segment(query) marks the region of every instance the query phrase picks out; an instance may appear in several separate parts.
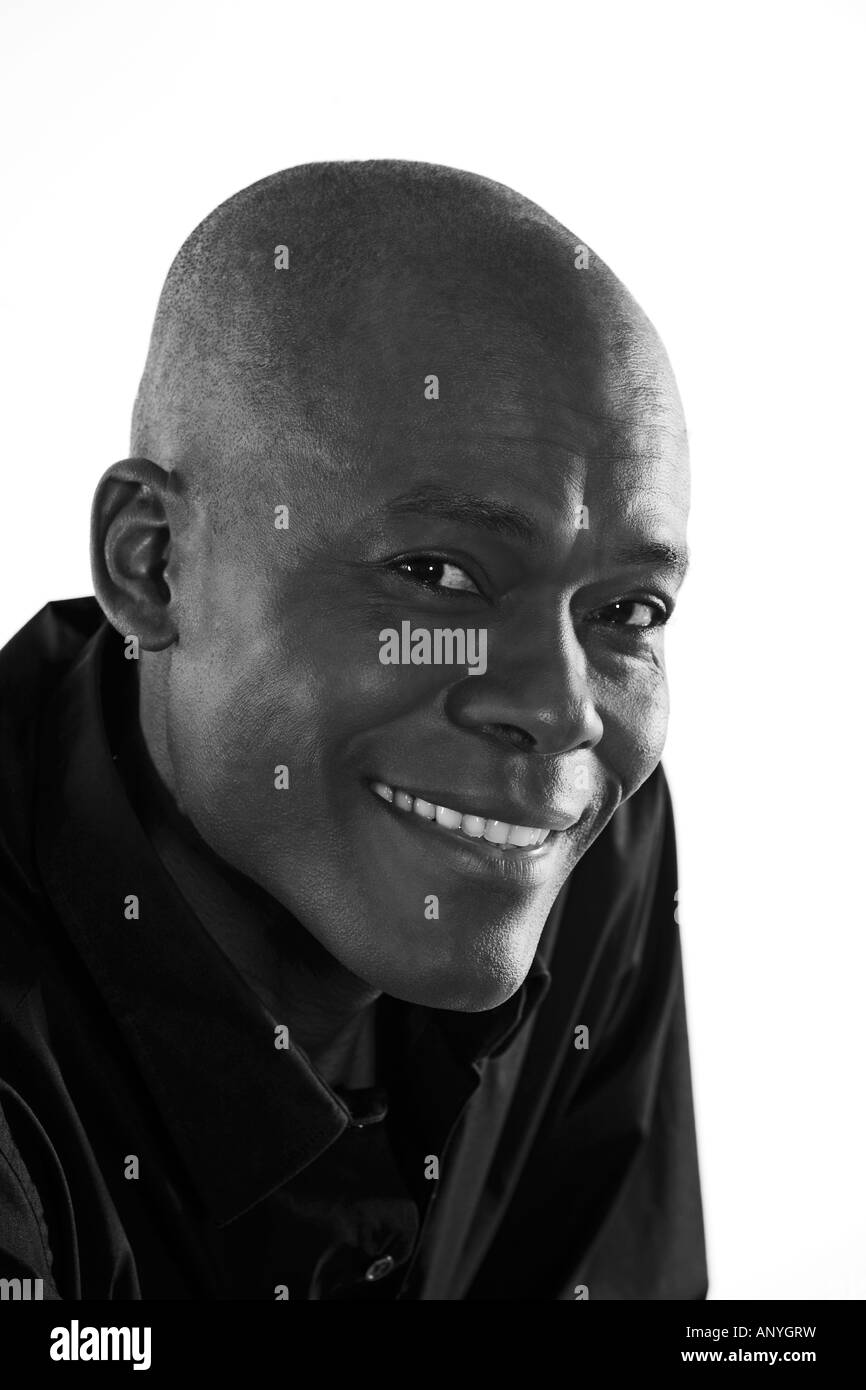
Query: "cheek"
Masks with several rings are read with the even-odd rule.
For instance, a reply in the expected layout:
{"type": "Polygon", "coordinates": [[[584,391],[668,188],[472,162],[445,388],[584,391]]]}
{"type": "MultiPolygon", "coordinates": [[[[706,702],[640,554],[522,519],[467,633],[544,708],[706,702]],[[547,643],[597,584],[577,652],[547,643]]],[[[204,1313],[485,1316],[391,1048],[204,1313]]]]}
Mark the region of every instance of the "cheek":
{"type": "Polygon", "coordinates": [[[219,644],[177,652],[171,671],[168,722],[169,747],[181,805],[204,838],[228,860],[237,864],[237,847],[285,845],[288,834],[297,842],[315,833],[322,834],[350,813],[353,784],[366,771],[365,752],[383,729],[393,726],[407,710],[430,701],[441,673],[431,668],[413,669],[410,682],[404,669],[381,665],[376,635],[347,631],[333,634],[323,622],[314,633],[301,624],[253,636],[223,627],[219,644]]]}
{"type": "Polygon", "coordinates": [[[274,678],[271,655],[247,649],[242,660],[228,662],[215,654],[207,659],[176,661],[173,667],[168,712],[168,742],[181,808],[208,842],[231,860],[226,850],[236,843],[255,838],[270,826],[279,803],[274,801],[276,766],[291,764],[292,734],[274,678]]]}
{"type": "Polygon", "coordinates": [[[629,663],[629,670],[620,672],[619,679],[606,680],[600,704],[605,732],[597,751],[602,760],[616,775],[622,786],[624,799],[633,794],[650,775],[661,759],[667,732],[669,712],[669,697],[664,665],[661,657],[654,654],[639,662],[629,663]]]}

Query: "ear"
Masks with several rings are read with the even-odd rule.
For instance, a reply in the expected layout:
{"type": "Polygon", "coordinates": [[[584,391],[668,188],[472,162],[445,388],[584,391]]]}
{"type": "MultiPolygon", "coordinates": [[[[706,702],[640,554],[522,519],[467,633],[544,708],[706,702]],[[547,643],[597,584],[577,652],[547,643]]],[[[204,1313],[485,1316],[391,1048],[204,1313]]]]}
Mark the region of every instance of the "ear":
{"type": "Polygon", "coordinates": [[[172,541],[170,521],[177,498],[166,470],[146,459],[124,459],[107,470],[97,486],[91,513],[91,570],[96,597],[110,624],[124,636],[137,635],[141,649],[160,651],[177,641],[173,597],[166,575],[172,541]]]}

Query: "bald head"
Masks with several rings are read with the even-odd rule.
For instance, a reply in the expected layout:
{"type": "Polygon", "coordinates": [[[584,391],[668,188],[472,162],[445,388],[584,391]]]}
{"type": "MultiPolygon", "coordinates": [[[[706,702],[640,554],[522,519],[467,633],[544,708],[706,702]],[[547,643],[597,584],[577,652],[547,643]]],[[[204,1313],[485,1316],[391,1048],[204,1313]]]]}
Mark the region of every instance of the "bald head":
{"type": "MultiPolygon", "coordinates": [[[[636,395],[650,411],[660,399],[668,408],[675,393],[664,353],[648,320],[618,280],[592,252],[588,269],[575,269],[577,238],[538,206],[502,184],[465,172],[421,163],[378,161],[303,165],[265,178],[222,203],[188,238],[169,271],[159,304],[133,418],[132,451],[187,474],[186,482],[231,492],[239,481],[238,456],[309,443],[326,463],[359,427],[357,406],[376,419],[437,366],[437,343],[462,339],[478,367],[492,374],[508,368],[522,351],[547,352],[562,372],[562,397],[588,362],[611,400],[587,401],[587,413],[610,427],[636,395]]],[[[452,394],[469,388],[466,378],[448,384],[452,394]]]]}

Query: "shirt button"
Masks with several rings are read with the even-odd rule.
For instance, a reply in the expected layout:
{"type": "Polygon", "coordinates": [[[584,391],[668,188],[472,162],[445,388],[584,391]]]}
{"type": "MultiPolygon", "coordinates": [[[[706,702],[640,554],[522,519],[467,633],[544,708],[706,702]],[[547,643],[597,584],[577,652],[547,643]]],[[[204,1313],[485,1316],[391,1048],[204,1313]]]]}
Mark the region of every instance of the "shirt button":
{"type": "Polygon", "coordinates": [[[366,1281],[376,1281],[384,1277],[390,1273],[394,1267],[395,1261],[392,1255],[386,1255],[374,1261],[368,1268],[364,1276],[366,1281]]]}

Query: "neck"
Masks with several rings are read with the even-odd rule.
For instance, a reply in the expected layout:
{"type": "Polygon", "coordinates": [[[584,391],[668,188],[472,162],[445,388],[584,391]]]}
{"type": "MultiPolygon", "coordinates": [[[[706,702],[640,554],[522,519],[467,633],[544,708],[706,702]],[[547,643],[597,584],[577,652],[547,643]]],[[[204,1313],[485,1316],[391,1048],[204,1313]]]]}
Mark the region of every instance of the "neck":
{"type": "Polygon", "coordinates": [[[292,1043],[300,1046],[327,1083],[354,1088],[375,1084],[374,1030],[375,1006],[379,993],[345,969],[302,926],[288,910],[212,851],[178,806],[162,721],[156,716],[143,688],[138,710],[131,711],[123,732],[117,765],[142,823],[161,861],[200,921],[276,1020],[287,1025],[292,1043]]]}

